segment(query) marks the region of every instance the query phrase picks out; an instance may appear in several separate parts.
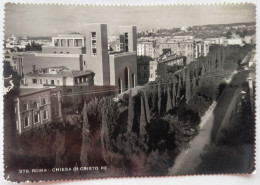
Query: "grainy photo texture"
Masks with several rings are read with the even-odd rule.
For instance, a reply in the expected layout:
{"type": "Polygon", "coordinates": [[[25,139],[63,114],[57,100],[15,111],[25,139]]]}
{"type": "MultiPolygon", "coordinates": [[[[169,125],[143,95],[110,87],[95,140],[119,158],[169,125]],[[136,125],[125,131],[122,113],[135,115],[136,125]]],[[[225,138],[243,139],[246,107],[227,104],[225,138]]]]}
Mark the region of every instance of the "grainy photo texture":
{"type": "Polygon", "coordinates": [[[251,174],[254,170],[255,136],[255,81],[256,59],[256,13],[254,4],[197,5],[139,6],[106,6],[34,4],[18,4],[6,3],[5,8],[5,24],[3,69],[4,87],[4,157],[5,179],[12,182],[116,177],[160,176],[238,173],[251,174]]]}

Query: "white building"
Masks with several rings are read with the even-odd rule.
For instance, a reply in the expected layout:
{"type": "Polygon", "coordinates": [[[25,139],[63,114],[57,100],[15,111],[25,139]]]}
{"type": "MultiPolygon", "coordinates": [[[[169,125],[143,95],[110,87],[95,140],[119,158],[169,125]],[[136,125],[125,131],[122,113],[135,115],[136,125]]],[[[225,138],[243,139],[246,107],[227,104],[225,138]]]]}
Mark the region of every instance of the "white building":
{"type": "Polygon", "coordinates": [[[202,41],[197,41],[195,45],[195,58],[200,58],[198,57],[205,56],[203,57],[207,56],[207,55],[209,51],[209,46],[211,46],[207,43],[202,41]]]}
{"type": "Polygon", "coordinates": [[[150,71],[149,81],[155,81],[155,80],[157,76],[156,74],[158,62],[155,60],[154,61],[150,61],[149,63],[149,67],[150,71]]]}
{"type": "Polygon", "coordinates": [[[148,56],[152,58],[156,57],[155,56],[155,52],[154,43],[152,42],[141,42],[137,43],[137,56],[148,56]]]}
{"type": "Polygon", "coordinates": [[[230,38],[232,39],[227,39],[227,44],[230,45],[242,45],[243,43],[243,42],[242,38],[230,38]]]}

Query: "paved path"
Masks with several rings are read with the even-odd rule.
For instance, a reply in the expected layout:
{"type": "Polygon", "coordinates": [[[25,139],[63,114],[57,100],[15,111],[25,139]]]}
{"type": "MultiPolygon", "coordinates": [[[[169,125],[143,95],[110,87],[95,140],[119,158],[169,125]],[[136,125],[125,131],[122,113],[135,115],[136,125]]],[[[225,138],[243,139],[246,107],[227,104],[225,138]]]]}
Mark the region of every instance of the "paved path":
{"type": "Polygon", "coordinates": [[[211,144],[211,142],[215,140],[216,137],[224,119],[226,114],[228,115],[231,109],[235,106],[237,97],[246,78],[246,74],[239,74],[239,77],[235,79],[231,82],[232,87],[227,87],[219,99],[215,108],[207,117],[206,115],[206,121],[201,126],[199,133],[191,142],[189,148],[181,152],[176,159],[173,167],[169,169],[169,175],[184,174],[192,174],[194,169],[201,163],[200,156],[201,152],[202,153],[205,146],[211,144]]]}

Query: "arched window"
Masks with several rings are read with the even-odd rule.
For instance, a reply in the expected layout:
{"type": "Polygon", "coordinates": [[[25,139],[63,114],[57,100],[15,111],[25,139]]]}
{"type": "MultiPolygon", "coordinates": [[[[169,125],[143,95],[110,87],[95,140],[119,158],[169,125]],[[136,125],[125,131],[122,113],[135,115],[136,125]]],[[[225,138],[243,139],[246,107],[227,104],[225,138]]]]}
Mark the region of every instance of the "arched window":
{"type": "Polygon", "coordinates": [[[132,80],[131,83],[132,81],[131,87],[134,87],[135,85],[135,76],[133,72],[132,76],[132,80]]]}
{"type": "Polygon", "coordinates": [[[36,102],[33,103],[33,108],[37,108],[38,107],[38,103],[36,102]]]}
{"type": "Polygon", "coordinates": [[[129,71],[127,67],[126,67],[124,71],[125,87],[125,90],[128,90],[129,88],[129,76],[128,78],[129,71]]]}
{"type": "Polygon", "coordinates": [[[120,95],[122,87],[121,86],[121,80],[122,79],[118,78],[118,92],[120,95]]]}

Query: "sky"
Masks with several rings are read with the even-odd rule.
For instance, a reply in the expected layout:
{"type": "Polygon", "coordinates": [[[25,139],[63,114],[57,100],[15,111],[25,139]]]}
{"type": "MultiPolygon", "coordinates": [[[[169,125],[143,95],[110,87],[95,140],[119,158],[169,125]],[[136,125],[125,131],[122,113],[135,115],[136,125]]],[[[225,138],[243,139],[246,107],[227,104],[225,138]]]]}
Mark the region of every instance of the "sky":
{"type": "Polygon", "coordinates": [[[137,26],[138,31],[143,31],[151,29],[155,29],[159,27],[169,29],[175,27],[185,27],[197,25],[214,24],[223,24],[245,22],[252,22],[256,21],[255,6],[254,4],[242,4],[220,5],[178,5],[146,6],[95,6],[73,5],[39,5],[13,4],[7,3],[5,6],[5,35],[9,36],[14,33],[17,36],[52,36],[62,32],[73,31],[83,33],[84,31],[84,24],[89,23],[105,23],[108,27],[108,35],[118,35],[118,26],[133,25],[137,26]]]}

